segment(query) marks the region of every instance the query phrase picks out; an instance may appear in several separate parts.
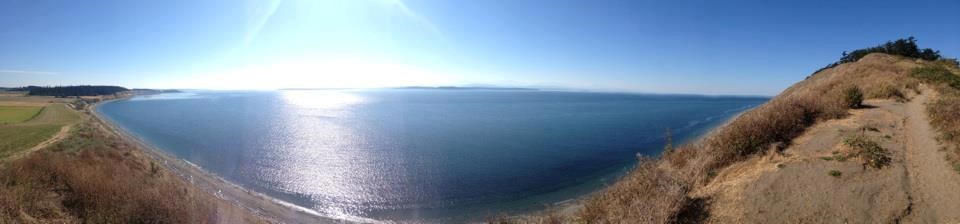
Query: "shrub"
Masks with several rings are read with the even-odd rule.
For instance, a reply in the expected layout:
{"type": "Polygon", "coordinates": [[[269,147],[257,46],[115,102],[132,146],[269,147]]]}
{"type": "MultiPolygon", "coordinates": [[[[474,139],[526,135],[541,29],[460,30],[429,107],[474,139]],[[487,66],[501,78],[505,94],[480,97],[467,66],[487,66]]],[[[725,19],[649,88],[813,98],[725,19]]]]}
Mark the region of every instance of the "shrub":
{"type": "Polygon", "coordinates": [[[850,86],[845,88],[843,92],[843,99],[844,104],[849,108],[859,108],[862,106],[863,96],[862,90],[856,86],[850,86]]]}
{"type": "Polygon", "coordinates": [[[851,147],[855,150],[852,154],[852,156],[859,156],[863,161],[863,165],[879,169],[887,165],[891,162],[890,153],[876,142],[869,140],[866,137],[860,136],[853,137],[844,139],[844,144],[845,144],[851,147]]]}
{"type": "Polygon", "coordinates": [[[828,175],[835,177],[840,177],[842,174],[843,173],[837,170],[830,170],[828,173],[828,175]]]}

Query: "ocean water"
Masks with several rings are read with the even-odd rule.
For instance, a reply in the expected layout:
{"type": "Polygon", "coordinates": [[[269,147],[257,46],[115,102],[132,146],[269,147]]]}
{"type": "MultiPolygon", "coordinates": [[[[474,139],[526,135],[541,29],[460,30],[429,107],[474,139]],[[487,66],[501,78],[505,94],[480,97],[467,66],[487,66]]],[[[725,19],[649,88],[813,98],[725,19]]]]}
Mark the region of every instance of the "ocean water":
{"type": "Polygon", "coordinates": [[[204,91],[143,96],[107,103],[98,107],[98,111],[127,131],[150,144],[197,165],[236,184],[315,211],[325,216],[348,220],[382,220],[456,222],[481,219],[503,212],[523,212],[584,195],[609,183],[635,163],[637,153],[655,156],[663,149],[665,129],[670,128],[676,142],[698,136],[740,112],[765,102],[767,98],[562,92],[511,90],[465,90],[383,89],[375,90],[204,91]]]}

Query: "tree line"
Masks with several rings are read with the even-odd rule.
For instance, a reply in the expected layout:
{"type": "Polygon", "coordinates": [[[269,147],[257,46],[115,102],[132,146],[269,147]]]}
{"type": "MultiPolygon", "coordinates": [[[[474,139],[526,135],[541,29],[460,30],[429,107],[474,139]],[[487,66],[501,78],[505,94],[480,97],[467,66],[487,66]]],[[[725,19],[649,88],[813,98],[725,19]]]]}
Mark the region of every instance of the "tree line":
{"type": "Polygon", "coordinates": [[[814,74],[826,69],[832,68],[844,63],[855,62],[869,54],[874,53],[882,53],[926,60],[938,60],[942,58],[938,51],[928,48],[924,49],[920,49],[917,44],[915,38],[911,36],[905,39],[900,39],[893,41],[889,41],[883,44],[873,47],[855,50],[848,52],[844,51],[841,58],[836,62],[830,64],[814,72],[814,74]]]}
{"type": "Polygon", "coordinates": [[[117,86],[104,86],[82,85],[80,86],[56,86],[52,87],[30,86],[11,89],[13,91],[24,91],[28,92],[28,95],[41,96],[72,97],[70,96],[86,96],[109,95],[125,91],[130,91],[126,88],[117,86]]]}

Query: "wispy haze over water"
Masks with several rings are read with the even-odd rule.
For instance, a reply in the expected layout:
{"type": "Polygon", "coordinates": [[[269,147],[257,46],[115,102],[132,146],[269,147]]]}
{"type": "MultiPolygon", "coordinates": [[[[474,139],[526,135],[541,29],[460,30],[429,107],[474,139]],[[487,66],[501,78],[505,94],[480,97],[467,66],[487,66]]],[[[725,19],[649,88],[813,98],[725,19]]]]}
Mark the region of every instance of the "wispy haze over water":
{"type": "Polygon", "coordinates": [[[636,153],[655,155],[663,148],[665,128],[671,128],[675,139],[682,140],[702,133],[739,112],[763,103],[765,98],[684,96],[525,91],[407,89],[403,90],[305,90],[250,92],[203,91],[138,97],[101,105],[99,111],[128,131],[156,146],[240,185],[333,217],[402,220],[458,220],[482,218],[506,208],[512,210],[536,209],[543,205],[573,198],[597,189],[633,163],[636,153]]]}

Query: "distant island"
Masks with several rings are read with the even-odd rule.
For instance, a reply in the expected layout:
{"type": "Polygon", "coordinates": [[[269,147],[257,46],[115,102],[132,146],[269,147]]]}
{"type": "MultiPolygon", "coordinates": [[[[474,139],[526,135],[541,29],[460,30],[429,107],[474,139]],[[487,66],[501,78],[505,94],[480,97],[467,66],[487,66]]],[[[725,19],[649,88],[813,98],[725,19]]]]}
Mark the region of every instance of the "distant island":
{"type": "MultiPolygon", "coordinates": [[[[404,86],[400,87],[395,87],[383,88],[386,89],[411,89],[434,90],[511,90],[515,91],[519,90],[528,91],[536,91],[541,89],[531,88],[509,87],[479,87],[457,86],[404,86]]],[[[282,88],[281,90],[345,90],[351,88],[282,88]]]]}
{"type": "Polygon", "coordinates": [[[139,88],[135,88],[130,91],[135,95],[149,95],[153,94],[172,93],[182,93],[182,91],[174,89],[151,89],[139,88]]]}
{"type": "Polygon", "coordinates": [[[451,86],[437,86],[433,87],[427,86],[408,86],[404,87],[397,87],[392,89],[417,89],[440,90],[514,90],[535,91],[540,89],[531,88],[509,87],[473,87],[451,86]]]}

